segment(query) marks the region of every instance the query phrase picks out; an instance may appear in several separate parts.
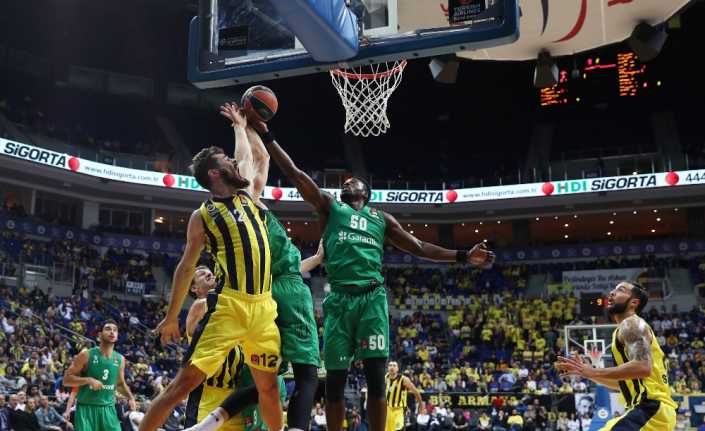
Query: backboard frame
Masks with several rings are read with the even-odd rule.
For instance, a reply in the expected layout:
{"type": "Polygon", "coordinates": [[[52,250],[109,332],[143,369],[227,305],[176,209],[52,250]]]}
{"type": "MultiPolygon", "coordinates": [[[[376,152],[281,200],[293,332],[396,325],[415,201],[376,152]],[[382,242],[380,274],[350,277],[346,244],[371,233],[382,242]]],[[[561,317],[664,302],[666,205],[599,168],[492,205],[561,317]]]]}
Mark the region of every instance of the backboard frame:
{"type": "MultiPolygon", "coordinates": [[[[438,29],[417,29],[417,31],[372,38],[370,43],[361,45],[359,53],[354,59],[339,63],[318,63],[305,51],[291,55],[268,55],[255,62],[228,68],[226,58],[222,68],[213,69],[204,64],[204,47],[209,48],[210,39],[208,35],[214,30],[208,26],[201,26],[201,17],[197,16],[191,19],[188,52],[188,79],[197,87],[202,89],[236,85],[252,82],[325,72],[337,68],[347,68],[360,65],[452,54],[461,51],[482,49],[514,42],[519,38],[519,9],[517,0],[500,0],[504,9],[504,20],[496,24],[482,23],[481,28],[472,25],[454,26],[438,29]]],[[[203,9],[199,15],[204,16],[213,11],[203,9]]]]}
{"type": "Polygon", "coordinates": [[[564,337],[565,353],[566,357],[570,357],[571,348],[578,348],[582,350],[581,355],[587,355],[587,350],[591,344],[598,346],[602,349],[602,356],[600,360],[601,367],[604,367],[605,359],[609,359],[609,364],[613,363],[613,359],[611,351],[612,340],[611,335],[618,325],[614,324],[583,324],[581,325],[568,325],[564,326],[564,337]],[[589,336],[582,340],[577,339],[576,334],[586,334],[589,336]]]}

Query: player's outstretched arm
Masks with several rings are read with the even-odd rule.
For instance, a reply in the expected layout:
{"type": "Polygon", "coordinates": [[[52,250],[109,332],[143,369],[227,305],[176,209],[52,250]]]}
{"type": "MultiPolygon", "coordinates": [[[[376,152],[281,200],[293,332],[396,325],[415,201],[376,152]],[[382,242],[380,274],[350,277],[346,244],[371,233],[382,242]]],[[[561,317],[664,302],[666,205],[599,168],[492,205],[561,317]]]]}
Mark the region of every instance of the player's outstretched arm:
{"type": "Polygon", "coordinates": [[[495,254],[487,249],[484,243],[477,244],[470,250],[451,250],[429,243],[420,240],[404,230],[395,217],[383,211],[385,219],[386,225],[385,237],[396,247],[402,250],[418,257],[433,261],[442,262],[467,262],[477,266],[482,266],[491,265],[495,259],[495,254]]]}
{"type": "Polygon", "coordinates": [[[312,205],[321,216],[327,216],[333,199],[331,195],[322,191],[314,181],[304,172],[298,168],[286,152],[281,148],[272,135],[265,122],[252,122],[252,126],[260,136],[270,156],[288,179],[293,183],[305,201],[312,205]]]}
{"type": "Polygon", "coordinates": [[[300,268],[300,273],[308,272],[314,269],[322,263],[324,258],[324,250],[322,240],[320,240],[318,248],[316,254],[305,259],[301,261],[300,268]]]}
{"type": "Polygon", "coordinates": [[[165,317],[156,328],[156,332],[161,333],[161,341],[163,345],[173,342],[178,342],[180,338],[178,316],[194,274],[196,263],[197,263],[205,244],[205,235],[203,222],[199,210],[195,210],[192,214],[189,221],[187,229],[187,242],[183,253],[174,273],[171,292],[167,313],[165,317]]]}
{"type": "Polygon", "coordinates": [[[619,326],[619,338],[627,348],[629,361],[619,366],[597,369],[575,358],[559,357],[557,368],[565,374],[579,375],[600,383],[597,379],[613,381],[648,378],[652,373],[651,334],[645,322],[635,314],[621,322],[619,326]]]}
{"type": "Polygon", "coordinates": [[[251,146],[252,152],[254,172],[254,178],[252,179],[253,197],[260,199],[268,180],[268,176],[270,161],[270,157],[260,137],[252,127],[248,127],[246,130],[249,142],[251,146]]]}
{"type": "Polygon", "coordinates": [[[235,102],[230,102],[220,106],[220,114],[231,122],[234,134],[234,152],[233,156],[237,162],[238,169],[241,176],[251,182],[247,190],[251,195],[255,196],[254,185],[255,169],[252,145],[246,132],[247,122],[247,118],[235,102]]]}
{"type": "MultiPolygon", "coordinates": [[[[555,365],[555,367],[561,374],[563,376],[570,374],[567,370],[572,368],[574,362],[581,362],[587,366],[592,367],[591,363],[586,362],[584,358],[577,354],[574,354],[570,359],[570,361],[566,361],[564,357],[559,357],[559,361],[555,365]]],[[[598,377],[593,377],[588,379],[598,384],[608,387],[608,388],[616,391],[620,391],[619,385],[619,381],[615,379],[602,378],[598,377]]]]}

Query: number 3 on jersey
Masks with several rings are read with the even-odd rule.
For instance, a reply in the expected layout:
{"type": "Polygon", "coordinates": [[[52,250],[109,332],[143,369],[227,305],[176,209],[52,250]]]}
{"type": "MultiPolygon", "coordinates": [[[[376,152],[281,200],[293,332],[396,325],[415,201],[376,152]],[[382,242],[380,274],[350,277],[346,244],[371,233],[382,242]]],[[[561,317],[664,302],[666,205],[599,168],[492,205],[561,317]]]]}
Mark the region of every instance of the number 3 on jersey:
{"type": "Polygon", "coordinates": [[[107,380],[109,376],[109,371],[108,369],[104,369],[103,371],[102,380],[107,380]]]}
{"type": "Polygon", "coordinates": [[[351,218],[350,223],[350,227],[354,229],[359,229],[363,231],[367,231],[367,219],[358,215],[352,215],[351,218]]]}

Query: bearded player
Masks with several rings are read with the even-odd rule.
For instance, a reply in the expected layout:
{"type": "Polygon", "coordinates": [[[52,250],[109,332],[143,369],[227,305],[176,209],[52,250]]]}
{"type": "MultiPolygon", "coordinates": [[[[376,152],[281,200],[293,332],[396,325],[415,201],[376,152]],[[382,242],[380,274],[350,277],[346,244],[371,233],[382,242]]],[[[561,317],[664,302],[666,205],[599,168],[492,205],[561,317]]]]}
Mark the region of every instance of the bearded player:
{"type": "Polygon", "coordinates": [[[565,375],[578,375],[620,392],[624,398],[626,410],[624,414],[607,422],[601,431],[619,430],[624,431],[658,431],[675,429],[677,404],[673,401],[668,383],[668,371],[665,357],[650,326],[639,316],[648,302],[648,293],[639,283],[621,282],[609,293],[607,312],[611,318],[618,326],[613,334],[611,348],[616,367],[594,368],[576,356],[571,358],[560,357],[555,367],[565,375]]]}
{"type": "Polygon", "coordinates": [[[386,239],[396,247],[421,258],[442,262],[468,262],[480,266],[491,265],[495,257],[483,244],[476,245],[472,250],[450,250],[422,241],[405,231],[392,215],[368,206],[372,191],[366,182],[358,178],[351,178],[343,184],[340,203],[333,196],[322,191],[309,176],[298,168],[283,149],[277,143],[264,122],[253,122],[252,126],[259,134],[271,157],[308,203],[315,208],[322,226],[326,268],[331,291],[324,301],[324,359],[327,372],[326,389],[326,411],[328,431],[341,431],[345,413],[344,392],[349,366],[353,359],[362,359],[368,390],[368,415],[371,431],[383,431],[386,418],[385,367],[389,351],[389,321],[386,289],[383,285],[382,266],[383,245],[386,239]]]}
{"type": "MultiPolygon", "coordinates": [[[[283,361],[292,363],[295,385],[295,389],[291,397],[287,414],[288,430],[305,430],[309,429],[310,413],[318,383],[317,370],[319,363],[318,331],[313,312],[313,303],[309,287],[303,281],[300,273],[310,271],[322,262],[322,246],[314,256],[302,261],[300,252],[289,239],[286,230],[271,211],[265,211],[271,255],[272,295],[278,306],[278,316],[276,321],[281,335],[281,353],[283,361]]],[[[188,430],[195,431],[211,431],[217,429],[229,419],[234,417],[257,401],[257,388],[249,388],[243,382],[238,389],[204,419],[188,430]]],[[[238,149],[243,146],[251,146],[254,166],[252,170],[254,187],[253,196],[261,208],[266,208],[259,198],[268,176],[269,157],[258,135],[248,126],[247,131],[247,139],[238,139],[236,145],[238,149]]],[[[226,104],[221,109],[221,114],[236,124],[239,109],[233,104],[226,104]]],[[[253,116],[248,112],[248,118],[253,116]]],[[[199,413],[199,420],[203,419],[199,413]]]]}
{"type": "MultiPolygon", "coordinates": [[[[252,196],[252,183],[244,177],[244,170],[255,165],[248,158],[253,158],[251,149],[240,154],[236,145],[235,159],[230,158],[218,147],[205,148],[192,159],[194,176],[200,185],[212,194],[191,216],[188,224],[186,246],[173,278],[172,291],[166,316],[157,327],[163,344],[179,341],[180,337],[178,316],[193,277],[196,264],[204,248],[212,255],[219,281],[212,301],[208,301],[208,310],[194,334],[184,365],[175,378],[153,402],[140,425],[140,431],[154,431],[163,424],[176,405],[207,379],[214,377],[237,345],[242,345],[244,357],[258,390],[258,401],[264,421],[270,430],[279,431],[283,429],[283,418],[277,374],[281,362],[280,349],[280,334],[276,324],[277,308],[271,292],[271,256],[265,215],[252,196]]],[[[234,132],[238,141],[247,139],[246,131],[247,119],[237,110],[234,117],[234,132]]]]}

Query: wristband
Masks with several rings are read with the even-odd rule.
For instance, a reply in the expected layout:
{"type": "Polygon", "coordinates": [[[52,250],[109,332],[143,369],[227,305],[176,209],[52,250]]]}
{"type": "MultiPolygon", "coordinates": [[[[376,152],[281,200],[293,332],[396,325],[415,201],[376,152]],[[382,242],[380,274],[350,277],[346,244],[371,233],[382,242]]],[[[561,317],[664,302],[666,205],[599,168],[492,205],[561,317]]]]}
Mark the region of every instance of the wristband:
{"type": "Polygon", "coordinates": [[[262,133],[258,133],[260,137],[265,145],[268,145],[275,141],[276,137],[275,139],[274,133],[270,130],[265,131],[267,132],[262,133]]]}
{"type": "Polygon", "coordinates": [[[458,250],[456,253],[456,262],[461,263],[467,263],[467,256],[468,250],[458,250]]]}

